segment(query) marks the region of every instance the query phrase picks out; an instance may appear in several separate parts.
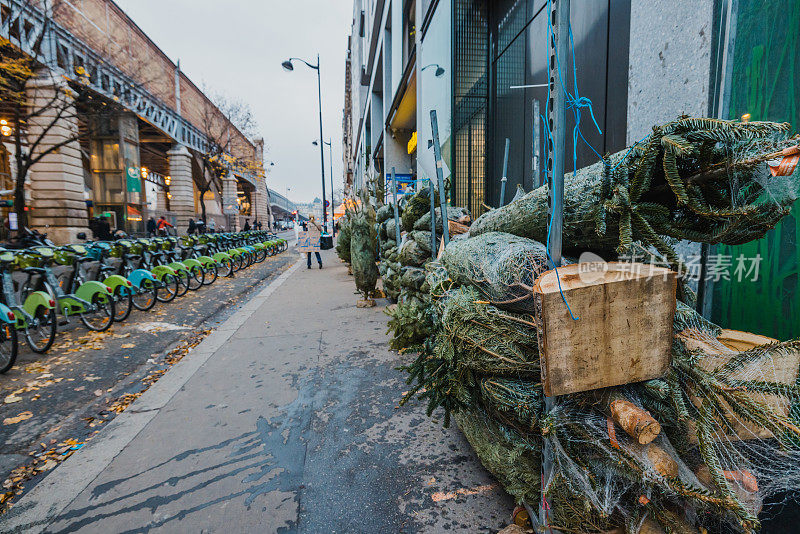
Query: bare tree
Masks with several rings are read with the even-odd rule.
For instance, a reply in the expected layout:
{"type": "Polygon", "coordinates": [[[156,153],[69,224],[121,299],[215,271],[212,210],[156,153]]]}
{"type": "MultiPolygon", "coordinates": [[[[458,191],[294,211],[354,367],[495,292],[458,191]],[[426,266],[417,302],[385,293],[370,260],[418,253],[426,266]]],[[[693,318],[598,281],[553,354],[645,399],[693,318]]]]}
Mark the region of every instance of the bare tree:
{"type": "Polygon", "coordinates": [[[32,167],[49,155],[91,133],[90,123],[94,123],[91,119],[109,115],[119,109],[112,105],[93,105],[96,97],[87,84],[88,78],[82,67],[77,67],[74,78],[67,80],[39,67],[35,60],[22,54],[9,41],[0,39],[0,57],[4,58],[0,64],[0,101],[12,120],[8,126],[15,152],[14,193],[14,206],[20,228],[27,226],[25,187],[32,167]],[[79,108],[83,110],[81,119],[88,120],[86,128],[74,128],[55,143],[50,142],[49,136],[57,125],[77,121],[79,108]],[[49,86],[46,92],[39,87],[29,88],[30,81],[44,72],[44,85],[49,86]]]}
{"type": "Polygon", "coordinates": [[[200,158],[202,177],[197,185],[201,201],[201,218],[205,224],[207,218],[204,197],[214,183],[219,183],[231,168],[244,168],[256,172],[264,172],[260,168],[261,162],[256,162],[251,158],[241,156],[249,150],[247,138],[252,138],[256,134],[257,126],[253,113],[248,104],[242,101],[230,98],[219,92],[210,93],[205,85],[202,92],[213,96],[204,102],[201,118],[201,129],[209,141],[209,150],[200,158]]]}
{"type": "MultiPolygon", "coordinates": [[[[73,73],[50,69],[36,58],[26,55],[6,39],[0,38],[0,110],[11,116],[10,133],[15,150],[14,195],[14,207],[20,230],[28,225],[25,189],[32,167],[51,154],[70,144],[92,135],[99,124],[123,110],[122,106],[99,95],[90,87],[90,74],[80,65],[75,65],[73,73]],[[59,131],[59,142],[51,143],[50,136],[59,125],[80,123],[80,127],[59,131]],[[38,76],[40,83],[30,84],[38,76]]],[[[50,32],[53,21],[65,4],[60,0],[37,2],[28,0],[27,4],[32,9],[41,9],[45,13],[44,28],[32,49],[38,50],[43,40],[50,32]]],[[[131,62],[130,53],[115,46],[113,50],[94,50],[112,64],[124,55],[127,62],[136,65],[135,61],[131,62]]],[[[141,74],[141,70],[127,73],[141,85],[146,83],[141,74]]]]}

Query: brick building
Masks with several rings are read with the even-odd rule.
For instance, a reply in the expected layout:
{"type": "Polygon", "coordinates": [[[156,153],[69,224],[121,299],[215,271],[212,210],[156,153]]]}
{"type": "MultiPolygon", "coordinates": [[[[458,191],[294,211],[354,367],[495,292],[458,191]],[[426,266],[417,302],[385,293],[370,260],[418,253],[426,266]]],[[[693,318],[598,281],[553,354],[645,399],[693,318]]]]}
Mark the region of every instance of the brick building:
{"type": "MultiPolygon", "coordinates": [[[[184,232],[190,218],[199,219],[204,203],[207,219],[215,219],[216,228],[237,229],[246,218],[268,222],[270,213],[263,167],[263,140],[246,138],[209,99],[112,0],[53,1],[23,0],[0,0],[0,35],[36,61],[36,72],[26,86],[29,107],[35,109],[73,87],[92,93],[91,103],[77,102],[70,113],[45,112],[29,121],[23,132],[28,141],[44,135],[38,149],[69,141],[32,167],[26,185],[29,226],[45,231],[58,243],[74,240],[78,232],[86,231],[90,217],[105,214],[113,218],[113,226],[134,234],[143,232],[146,218],[164,216],[184,232]],[[226,172],[208,170],[207,155],[221,152],[220,159],[237,163],[226,172]]],[[[15,148],[8,135],[0,138],[0,188],[11,189],[15,173],[15,148]]],[[[2,216],[8,217],[13,208],[5,207],[2,216]]]]}

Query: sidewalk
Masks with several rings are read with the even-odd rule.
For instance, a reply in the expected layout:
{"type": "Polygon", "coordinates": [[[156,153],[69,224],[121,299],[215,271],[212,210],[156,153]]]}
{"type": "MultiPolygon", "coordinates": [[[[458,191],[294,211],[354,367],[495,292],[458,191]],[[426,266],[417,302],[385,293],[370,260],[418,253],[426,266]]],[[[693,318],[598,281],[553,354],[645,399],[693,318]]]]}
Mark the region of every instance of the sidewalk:
{"type": "Polygon", "coordinates": [[[425,415],[425,407],[419,404],[398,408],[397,403],[407,387],[397,367],[410,359],[387,350],[386,318],[382,304],[372,309],[356,309],[355,283],[331,250],[323,252],[324,270],[306,270],[304,258],[231,317],[86,446],[55,470],[0,519],[1,532],[440,532],[470,532],[501,528],[507,524],[513,503],[483,469],[457,428],[444,429],[425,415]]]}

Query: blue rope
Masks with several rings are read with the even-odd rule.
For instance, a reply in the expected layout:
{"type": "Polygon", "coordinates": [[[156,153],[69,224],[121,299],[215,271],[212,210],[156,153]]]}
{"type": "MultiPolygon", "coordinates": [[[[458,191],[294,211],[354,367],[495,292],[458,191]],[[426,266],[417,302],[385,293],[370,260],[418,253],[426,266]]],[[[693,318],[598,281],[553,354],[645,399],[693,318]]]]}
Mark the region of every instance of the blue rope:
{"type": "Polygon", "coordinates": [[[646,139],[651,135],[649,133],[642,138],[634,143],[617,163],[609,172],[609,175],[613,173],[626,159],[629,153],[640,143],[646,139]]]}

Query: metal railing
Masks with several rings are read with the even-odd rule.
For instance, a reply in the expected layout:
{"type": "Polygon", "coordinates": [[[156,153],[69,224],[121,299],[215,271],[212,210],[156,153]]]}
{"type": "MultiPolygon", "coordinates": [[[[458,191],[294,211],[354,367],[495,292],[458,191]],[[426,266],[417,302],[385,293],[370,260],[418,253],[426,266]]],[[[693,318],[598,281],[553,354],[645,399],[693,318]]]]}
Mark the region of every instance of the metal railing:
{"type": "Polygon", "coordinates": [[[99,94],[119,103],[168,135],[174,140],[203,153],[208,152],[209,142],[204,134],[170,107],[146,90],[139,84],[37,8],[24,0],[0,0],[0,35],[12,43],[25,53],[54,71],[63,71],[70,78],[76,75],[76,70],[81,66],[87,75],[84,79],[90,88],[99,94]]]}

